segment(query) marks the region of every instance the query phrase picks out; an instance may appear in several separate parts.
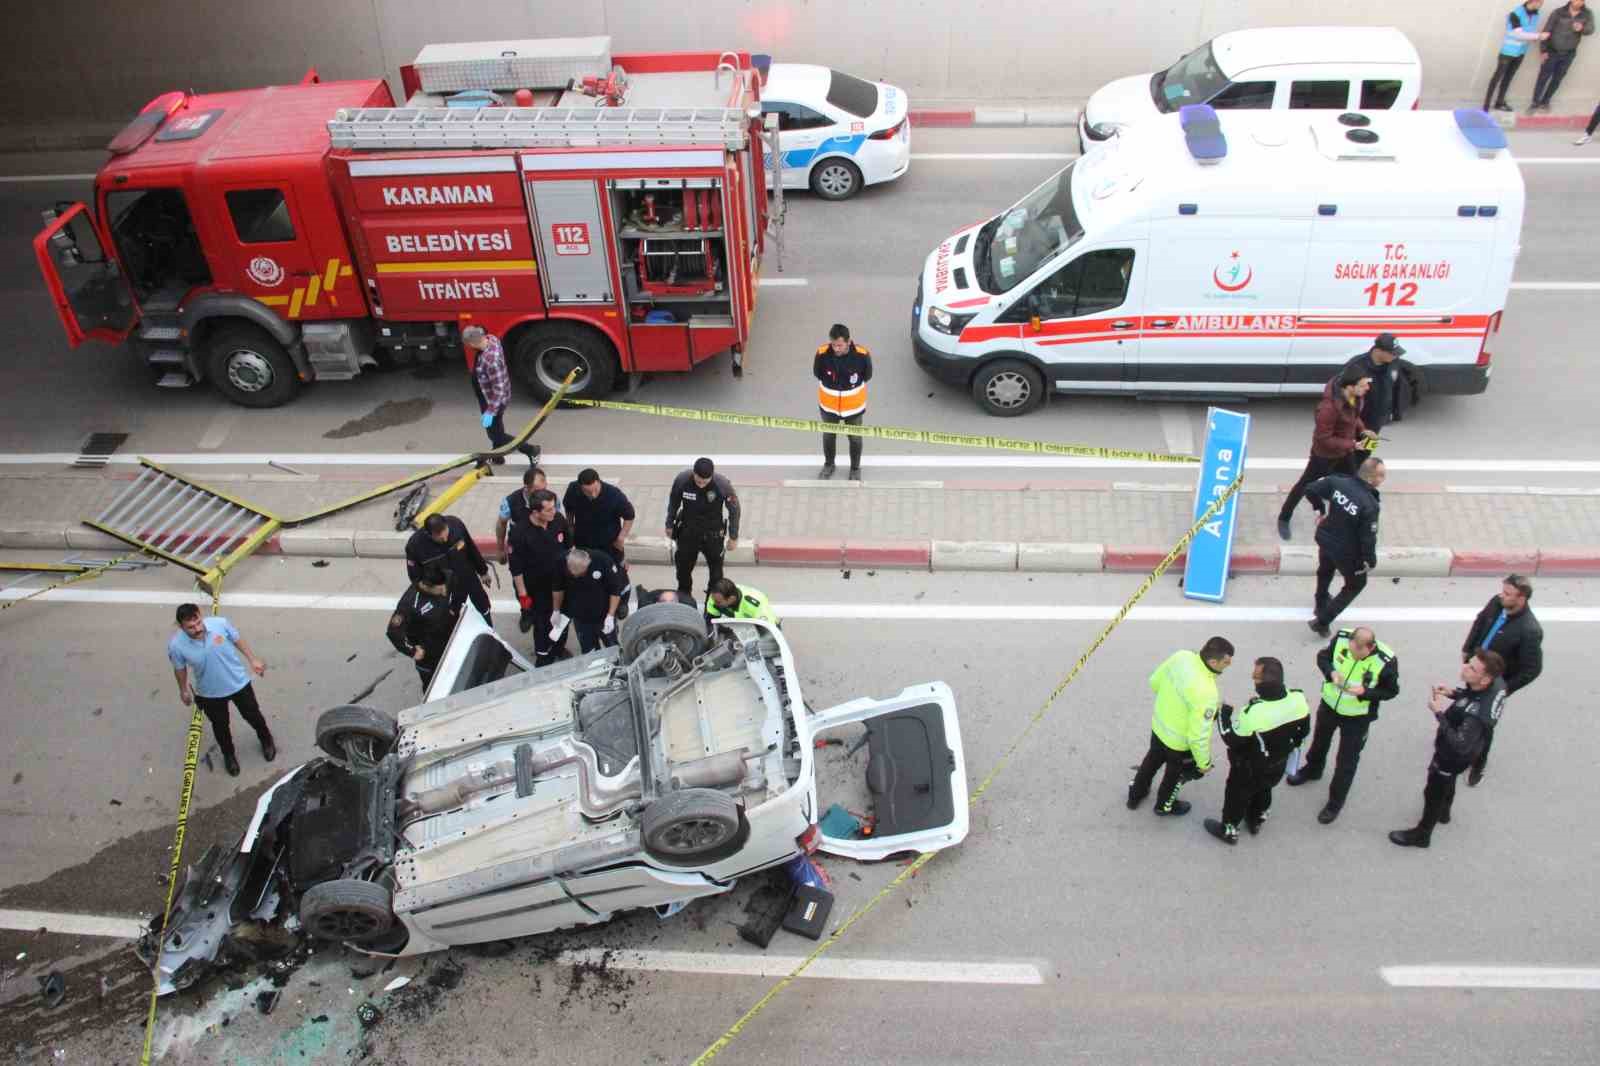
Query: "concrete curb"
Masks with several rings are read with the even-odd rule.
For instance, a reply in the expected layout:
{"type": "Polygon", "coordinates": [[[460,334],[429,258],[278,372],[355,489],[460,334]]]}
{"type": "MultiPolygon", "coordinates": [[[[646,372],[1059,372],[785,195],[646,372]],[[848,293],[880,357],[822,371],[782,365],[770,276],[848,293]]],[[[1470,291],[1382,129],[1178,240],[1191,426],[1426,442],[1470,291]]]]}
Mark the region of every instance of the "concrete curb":
{"type": "MultiPolygon", "coordinates": [[[[965,541],[777,537],[741,543],[727,558],[732,567],[758,566],[949,572],[1148,573],[1169,550],[1163,546],[1062,542],[965,541]]],[[[1383,576],[1432,577],[1499,576],[1511,572],[1557,577],[1600,576],[1600,545],[1542,550],[1512,548],[1487,550],[1431,546],[1380,548],[1376,574],[1383,576]]],[[[325,558],[402,558],[409,532],[313,528],[281,531],[259,548],[257,554],[325,558]]],[[[113,552],[128,550],[120,541],[81,525],[6,519],[0,522],[0,549],[113,552]]],[[[1318,564],[1315,544],[1236,546],[1230,561],[1230,574],[1312,575],[1318,564]]],[[[664,537],[635,537],[628,542],[627,559],[643,564],[671,565],[671,543],[664,537]]],[[[487,559],[496,559],[494,538],[481,535],[474,540],[487,559]]],[[[1181,553],[1173,566],[1181,568],[1186,558],[1181,553]]]]}
{"type": "MultiPolygon", "coordinates": [[[[912,109],[909,114],[913,128],[1036,127],[1070,128],[1078,125],[1079,109],[1047,106],[1031,107],[974,106],[969,108],[942,108],[912,109]]],[[[1559,130],[1580,129],[1587,125],[1588,113],[1555,115],[1549,114],[1532,115],[1496,112],[1491,115],[1505,129],[1541,130],[1546,129],[1559,130]]]]}

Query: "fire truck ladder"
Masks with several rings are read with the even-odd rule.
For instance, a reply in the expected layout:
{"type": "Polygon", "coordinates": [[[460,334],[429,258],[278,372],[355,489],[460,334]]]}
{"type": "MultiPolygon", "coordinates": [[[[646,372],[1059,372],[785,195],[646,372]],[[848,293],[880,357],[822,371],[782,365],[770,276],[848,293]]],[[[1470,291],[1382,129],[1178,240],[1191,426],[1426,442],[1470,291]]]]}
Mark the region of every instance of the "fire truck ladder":
{"type": "Polygon", "coordinates": [[[751,116],[739,108],[587,108],[347,108],[338,110],[327,125],[334,147],[361,149],[417,149],[523,147],[718,146],[737,151],[746,145],[751,116]]]}
{"type": "Polygon", "coordinates": [[[143,458],[138,476],[99,516],[83,523],[138,549],[196,573],[203,588],[214,592],[225,573],[237,562],[248,556],[284,525],[282,518],[174,473],[143,458]]]}

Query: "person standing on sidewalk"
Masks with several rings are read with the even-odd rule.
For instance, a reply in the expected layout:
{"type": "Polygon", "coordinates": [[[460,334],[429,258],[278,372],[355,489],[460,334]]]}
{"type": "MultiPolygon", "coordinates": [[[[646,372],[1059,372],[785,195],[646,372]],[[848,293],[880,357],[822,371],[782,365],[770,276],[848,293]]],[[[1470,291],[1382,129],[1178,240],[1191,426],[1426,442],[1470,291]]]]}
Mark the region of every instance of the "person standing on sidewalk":
{"type": "Polygon", "coordinates": [[[241,771],[231,734],[229,719],[229,703],[236,707],[242,719],[255,730],[265,761],[272,762],[277,755],[275,740],[261,712],[250,677],[264,677],[268,665],[255,655],[238,630],[227,618],[215,615],[205,618],[196,604],[184,603],[176,609],[177,632],[169,639],[168,656],[173,668],[181,702],[186,706],[197,704],[210,722],[228,774],[237,777],[241,771]]]}
{"type": "Polygon", "coordinates": [[[1572,142],[1574,146],[1582,146],[1591,142],[1597,129],[1600,128],[1600,104],[1597,104],[1585,127],[1585,132],[1572,142]]]}
{"type": "MultiPolygon", "coordinates": [[[[461,335],[463,346],[469,351],[474,385],[481,412],[481,423],[493,448],[497,449],[514,439],[504,428],[504,413],[512,396],[510,378],[500,339],[479,326],[466,326],[461,335]]],[[[538,447],[525,442],[516,449],[528,458],[530,466],[536,465],[540,452],[538,447]]],[[[504,456],[495,456],[492,461],[495,465],[504,464],[504,456]]]]}
{"type": "Polygon", "coordinates": [[[1481,651],[1468,659],[1461,669],[1462,686],[1435,685],[1428,706],[1438,723],[1433,757],[1430,762],[1424,792],[1424,809],[1419,823],[1411,829],[1391,831],[1388,838],[1398,846],[1426,848],[1430,846],[1432,831],[1437,824],[1449,824],[1458,775],[1472,765],[1481,750],[1488,723],[1498,718],[1505,698],[1505,689],[1500,677],[1504,670],[1504,661],[1493,651],[1481,651]]]}
{"type": "Polygon", "coordinates": [[[1324,640],[1330,637],[1329,625],[1364,589],[1370,571],[1376,567],[1376,546],[1380,507],[1379,488],[1386,478],[1385,461],[1374,457],[1363,461],[1356,477],[1336,473],[1314,483],[1305,490],[1308,498],[1324,503],[1328,513],[1318,526],[1315,536],[1319,554],[1314,601],[1314,617],[1307,626],[1324,640]],[[1329,590],[1335,570],[1342,577],[1340,594],[1330,599],[1329,590]]]}
{"type": "Polygon", "coordinates": [[[698,557],[703,554],[708,565],[708,587],[722,579],[725,552],[737,548],[741,510],[737,495],[728,478],[716,473],[713,460],[702,457],[675,478],[668,495],[665,528],[666,535],[673,543],[678,593],[692,595],[692,573],[698,557]]]}
{"type": "Polygon", "coordinates": [[[1396,698],[1399,692],[1398,661],[1391,648],[1377,640],[1372,629],[1365,626],[1341,629],[1317,656],[1317,664],[1324,678],[1311,744],[1304,765],[1286,780],[1292,788],[1321,778],[1335,730],[1339,735],[1339,749],[1326,803],[1316,818],[1321,825],[1329,825],[1337,818],[1347,798],[1372,722],[1377,720],[1380,702],[1396,698]]]}
{"type": "Polygon", "coordinates": [[[518,629],[523,632],[534,630],[535,666],[545,666],[564,656],[565,644],[550,635],[555,592],[562,578],[565,554],[572,547],[569,523],[556,511],[556,497],[546,489],[534,492],[531,511],[526,521],[511,527],[511,573],[521,612],[518,629]]]}
{"type": "MultiPolygon", "coordinates": [[[[1359,409],[1363,398],[1371,387],[1371,377],[1357,367],[1347,366],[1327,385],[1315,411],[1311,450],[1306,467],[1286,498],[1278,517],[1278,530],[1281,540],[1291,540],[1291,522],[1295,508],[1305,496],[1307,487],[1318,479],[1333,473],[1353,473],[1360,443],[1375,436],[1362,424],[1359,409]]],[[[1324,508],[1320,501],[1312,498],[1312,506],[1320,515],[1324,508]]]]}
{"type": "Polygon", "coordinates": [[[1370,377],[1372,383],[1357,406],[1357,413],[1362,425],[1372,434],[1379,434],[1386,425],[1403,420],[1410,385],[1397,362],[1405,352],[1391,332],[1378,334],[1368,351],[1352,358],[1346,365],[1346,369],[1353,367],[1370,377]]]}
{"type": "Polygon", "coordinates": [[[1282,779],[1288,757],[1310,731],[1308,705],[1302,690],[1285,688],[1282,662],[1270,656],[1255,661],[1252,677],[1257,695],[1238,713],[1224,703],[1218,717],[1219,730],[1228,750],[1230,767],[1226,782],[1221,820],[1206,818],[1203,824],[1207,832],[1227,844],[1237,845],[1239,825],[1246,824],[1252,836],[1258,834],[1268,815],[1274,786],[1282,779]]]}
{"type": "Polygon", "coordinates": [[[472,536],[461,520],[453,516],[434,514],[427,517],[422,528],[414,532],[404,546],[408,578],[414,583],[421,579],[426,569],[436,563],[443,566],[449,576],[449,591],[458,600],[469,600],[491,626],[491,603],[486,589],[490,581],[489,568],[472,536]]]}
{"type": "Polygon", "coordinates": [[[1573,62],[1582,37],[1593,35],[1596,27],[1594,13],[1587,8],[1585,0],[1569,0],[1551,9],[1542,28],[1546,38],[1541,43],[1543,58],[1536,81],[1529,115],[1537,111],[1548,111],[1552,99],[1573,62]]]}
{"type": "Polygon", "coordinates": [[[1154,811],[1157,816],[1180,816],[1190,811],[1191,803],[1176,798],[1184,783],[1198,779],[1211,770],[1210,743],[1213,722],[1219,712],[1220,702],[1216,679],[1231,665],[1235,647],[1223,637],[1215,636],[1207,640],[1198,653],[1184,649],[1171,654],[1151,675],[1148,684],[1155,696],[1150,744],[1127,792],[1127,809],[1137,809],[1148,794],[1157,769],[1165,768],[1157,793],[1154,811]]]}
{"type": "MultiPolygon", "coordinates": [[[[1463,663],[1480,649],[1487,649],[1499,655],[1504,663],[1502,678],[1508,698],[1535,680],[1543,672],[1542,627],[1529,607],[1533,587],[1530,580],[1514,572],[1505,578],[1499,595],[1491,598],[1478,615],[1462,647],[1463,663]]],[[[1499,717],[1498,713],[1487,724],[1482,750],[1472,766],[1467,781],[1469,787],[1475,787],[1482,781],[1499,717]]]]}
{"type": "Polygon", "coordinates": [[[634,508],[627,496],[616,486],[603,481],[597,471],[587,467],[568,485],[563,498],[563,508],[573,527],[573,542],[576,547],[604,552],[625,573],[625,543],[632,529],[636,516],[634,508]]]}
{"type": "Polygon", "coordinates": [[[449,573],[440,563],[428,565],[414,584],[400,599],[386,629],[386,636],[398,651],[412,660],[425,693],[458,619],[460,603],[449,594],[449,573]]]}
{"type": "Polygon", "coordinates": [[[580,651],[585,654],[601,647],[617,646],[617,614],[626,582],[618,565],[604,551],[575,548],[567,552],[563,569],[553,597],[557,624],[562,627],[551,634],[552,639],[564,639],[565,618],[569,616],[576,629],[580,651]]]}
{"type": "Polygon", "coordinates": [[[1490,111],[1492,99],[1494,109],[1508,112],[1513,110],[1505,98],[1510,84],[1522,62],[1529,43],[1548,39],[1548,33],[1537,31],[1537,13],[1542,5],[1542,0],[1527,0],[1507,13],[1496,67],[1485,94],[1483,110],[1490,111]]]}
{"type": "MultiPolygon", "coordinates": [[[[499,506],[495,529],[499,562],[504,565],[510,562],[508,551],[508,530],[513,526],[527,521],[530,511],[534,494],[539,491],[548,489],[547,477],[542,467],[532,465],[523,473],[523,487],[507,495],[499,506]]],[[[561,510],[557,502],[557,514],[561,510]]]]}
{"type": "MultiPolygon", "coordinates": [[[[861,424],[867,404],[867,384],[873,375],[869,349],[852,341],[848,328],[842,324],[834,324],[829,331],[829,343],[818,347],[814,357],[813,372],[818,384],[818,399],[822,420],[827,423],[861,424]]],[[[818,475],[819,479],[830,479],[835,471],[837,433],[823,433],[824,463],[818,475]]],[[[861,480],[860,468],[863,442],[861,437],[853,435],[849,436],[850,480],[861,480]]]]}

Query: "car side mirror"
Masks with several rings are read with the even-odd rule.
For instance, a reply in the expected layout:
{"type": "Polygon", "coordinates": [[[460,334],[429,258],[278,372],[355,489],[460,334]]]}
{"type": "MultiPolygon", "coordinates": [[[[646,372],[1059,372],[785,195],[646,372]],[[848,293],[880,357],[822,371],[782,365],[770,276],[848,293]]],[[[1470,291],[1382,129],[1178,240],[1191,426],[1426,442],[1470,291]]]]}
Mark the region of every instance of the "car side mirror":
{"type": "Polygon", "coordinates": [[[1029,323],[1032,330],[1037,333],[1042,330],[1041,320],[1038,314],[1032,314],[1029,319],[1029,323]]]}

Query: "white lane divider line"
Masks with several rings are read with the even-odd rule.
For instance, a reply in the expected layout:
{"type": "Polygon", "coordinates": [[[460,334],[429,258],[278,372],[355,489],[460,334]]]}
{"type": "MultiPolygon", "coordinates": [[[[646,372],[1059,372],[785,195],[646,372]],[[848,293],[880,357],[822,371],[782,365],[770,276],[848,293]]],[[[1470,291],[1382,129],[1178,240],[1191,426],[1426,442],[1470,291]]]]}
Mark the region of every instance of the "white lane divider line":
{"type": "Polygon", "coordinates": [[[27,931],[45,930],[57,934],[104,937],[116,939],[137,939],[146,927],[146,922],[138,918],[29,910],[0,909],[0,929],[27,931]]]}
{"type": "Polygon", "coordinates": [[[1380,973],[1385,983],[1395,987],[1453,988],[1483,988],[1600,991],[1600,968],[1444,965],[1427,966],[1393,966],[1380,968],[1380,973]]]}
{"type": "MultiPolygon", "coordinates": [[[[1037,966],[1020,963],[977,963],[883,959],[823,958],[813,962],[801,977],[815,979],[949,984],[1043,985],[1043,977],[1037,966]]],[[[612,969],[772,978],[788,975],[802,960],[798,957],[620,949],[612,950],[584,949],[564,952],[556,960],[563,965],[602,964],[612,969]]]]}
{"type": "Polygon", "coordinates": [[[1600,156],[1588,156],[1576,155],[1574,156],[1550,157],[1516,157],[1516,162],[1520,165],[1595,165],[1600,164],[1600,156]]]}
{"type": "Polygon", "coordinates": [[[762,278],[758,280],[758,285],[762,287],[773,287],[806,286],[810,282],[805,278],[762,278]]]}
{"type": "Polygon", "coordinates": [[[91,180],[97,176],[93,173],[68,173],[64,174],[14,175],[0,176],[0,183],[32,183],[91,180]]]}
{"type": "MultiPolygon", "coordinates": [[[[981,621],[1011,623],[1052,622],[1104,622],[1117,612],[1119,605],[1028,605],[856,603],[796,603],[784,601],[784,616],[812,620],[897,621],[981,621]]],[[[1128,622],[1247,623],[1305,622],[1309,613],[1301,606],[1137,606],[1128,617],[1128,622]]],[[[226,604],[234,608],[376,612],[393,612],[393,596],[329,595],[299,593],[233,591],[226,594],[226,604]]],[[[178,605],[196,600],[194,592],[64,588],[41,594],[35,602],[141,607],[178,605]]],[[[1478,611],[1472,607],[1363,607],[1361,617],[1372,622],[1399,624],[1459,624],[1473,621],[1478,611]]],[[[1600,623],[1600,608],[1572,607],[1541,607],[1539,617],[1552,622],[1600,623]]],[[[513,599],[492,599],[491,609],[514,614],[518,607],[513,599]]],[[[0,601],[19,599],[29,594],[29,589],[0,589],[0,601]]]]}
{"type": "Polygon", "coordinates": [[[1064,161],[1078,158],[1077,153],[911,153],[910,158],[914,161],[1064,161]]]}
{"type": "Polygon", "coordinates": [[[1511,282],[1510,290],[1517,291],[1581,292],[1590,291],[1600,291],[1600,282],[1552,282],[1539,281],[1535,282],[1511,282]]]}

